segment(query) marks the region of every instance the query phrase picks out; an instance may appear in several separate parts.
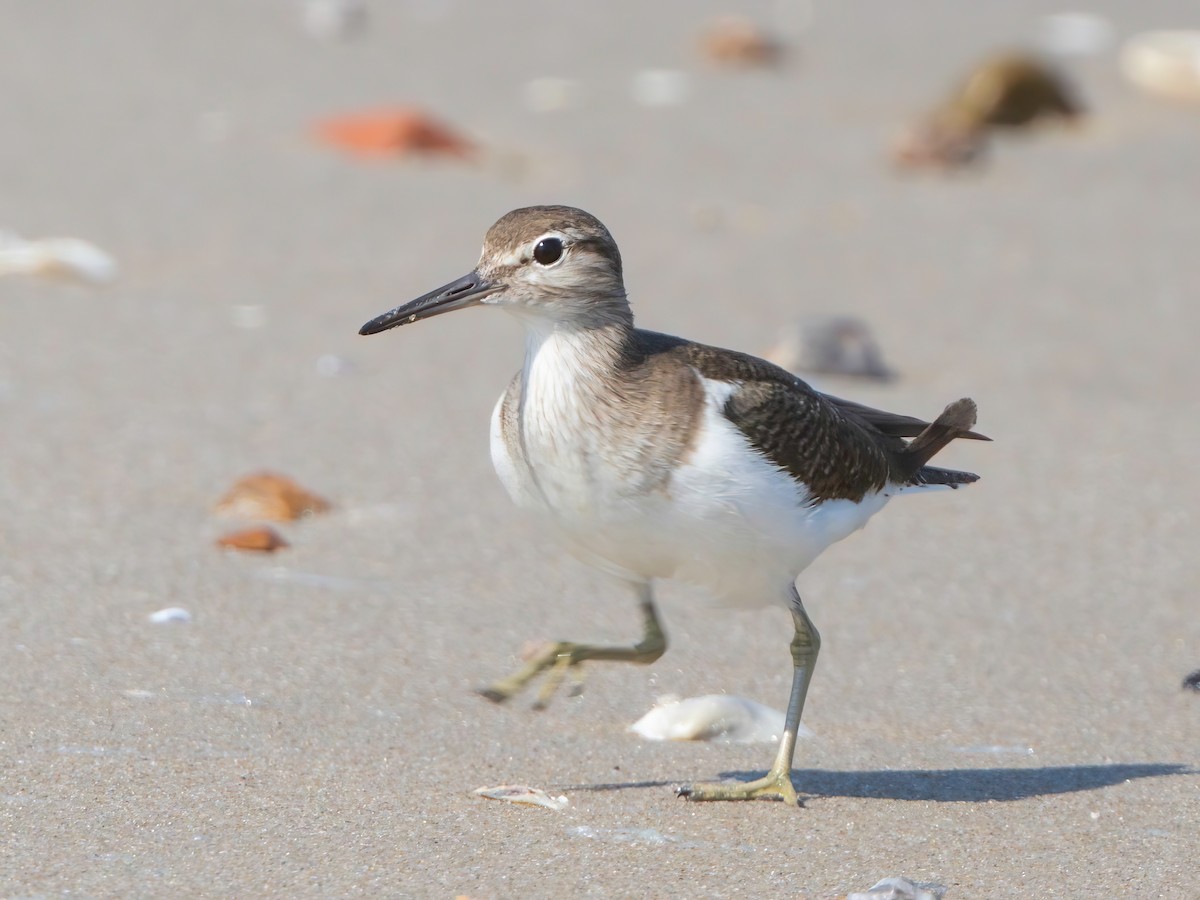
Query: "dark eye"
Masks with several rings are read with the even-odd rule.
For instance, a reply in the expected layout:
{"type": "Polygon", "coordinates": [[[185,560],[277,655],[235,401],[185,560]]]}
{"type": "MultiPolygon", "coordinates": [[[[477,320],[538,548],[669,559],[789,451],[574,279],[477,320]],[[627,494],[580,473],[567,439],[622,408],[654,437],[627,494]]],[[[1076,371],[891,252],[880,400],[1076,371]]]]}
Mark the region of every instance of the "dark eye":
{"type": "Polygon", "coordinates": [[[563,241],[557,238],[549,237],[539,241],[533,250],[533,257],[541,265],[548,266],[558,261],[562,256],[564,249],[563,241]]]}

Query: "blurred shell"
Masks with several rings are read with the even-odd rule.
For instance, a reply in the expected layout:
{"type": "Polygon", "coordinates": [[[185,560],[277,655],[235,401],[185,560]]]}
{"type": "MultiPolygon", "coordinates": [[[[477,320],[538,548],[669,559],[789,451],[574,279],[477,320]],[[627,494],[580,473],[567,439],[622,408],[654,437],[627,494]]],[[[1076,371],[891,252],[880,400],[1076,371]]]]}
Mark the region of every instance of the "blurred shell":
{"type": "MultiPolygon", "coordinates": [[[[664,698],[651,710],[631,726],[629,730],[649,740],[698,741],[713,741],[746,743],[778,741],[785,724],[785,714],[751,700],[731,695],[707,695],[690,699],[664,698]]],[[[801,725],[801,734],[810,735],[810,731],[801,725]]]]}
{"type": "Polygon", "coordinates": [[[1126,41],[1120,52],[1120,64],[1123,72],[1130,81],[1145,91],[1176,100],[1200,102],[1200,31],[1158,31],[1139,34],[1126,41]]]}
{"type": "Polygon", "coordinates": [[[949,129],[936,122],[927,121],[914,124],[903,131],[894,142],[891,151],[891,158],[897,165],[909,168],[937,168],[950,169],[965,166],[978,161],[984,154],[987,146],[984,130],[961,130],[949,129]]]}
{"type": "Polygon", "coordinates": [[[327,500],[308,491],[290,478],[272,472],[261,472],[240,478],[216,504],[215,512],[222,515],[253,520],[290,521],[306,516],[327,511],[331,505],[327,500]]]}
{"type": "Polygon", "coordinates": [[[475,789],[473,793],[482,797],[521,805],[540,806],[556,811],[564,809],[568,804],[568,799],[564,796],[552,797],[543,790],[523,785],[501,785],[494,787],[483,787],[475,789]]]}
{"type": "Polygon", "coordinates": [[[790,327],[780,341],[764,354],[763,358],[789,371],[864,377],[887,380],[895,374],[884,364],[880,347],[864,322],[849,316],[810,316],[790,327]]]}
{"type": "Polygon", "coordinates": [[[91,284],[106,284],[116,280],[118,269],[115,260],[101,249],[86,241],[74,238],[50,238],[29,241],[11,232],[0,232],[0,274],[28,274],[68,279],[91,284]]]}
{"type": "Polygon", "coordinates": [[[778,64],[784,55],[782,44],[769,36],[750,20],[732,16],[715,20],[701,33],[699,45],[702,54],[710,60],[719,64],[745,67],[770,66],[778,64]]]}
{"type": "Polygon", "coordinates": [[[148,616],[149,621],[154,624],[165,624],[178,623],[184,624],[192,622],[192,615],[188,610],[177,607],[172,607],[159,610],[153,613],[148,616]]]}
{"type": "Polygon", "coordinates": [[[399,157],[413,155],[440,155],[466,159],[475,155],[476,151],[474,144],[424,111],[410,108],[394,108],[336,116],[319,121],[314,129],[318,138],[325,143],[347,153],[361,157],[399,157]]]}
{"type": "Polygon", "coordinates": [[[229,533],[219,538],[216,542],[219,547],[226,549],[270,553],[289,546],[288,542],[277,532],[273,529],[268,527],[258,527],[229,533]]]}
{"type": "Polygon", "coordinates": [[[304,0],[302,11],[302,22],[307,32],[314,37],[328,40],[353,38],[360,35],[365,31],[368,20],[367,10],[363,0],[304,0]]]}
{"type": "Polygon", "coordinates": [[[230,320],[235,327],[248,330],[264,327],[267,323],[267,309],[261,304],[241,304],[230,307],[230,320]]]}
{"type": "Polygon", "coordinates": [[[526,107],[531,111],[537,113],[561,112],[579,107],[581,91],[579,83],[573,79],[554,77],[541,77],[529,80],[523,88],[523,96],[526,107]]]}
{"type": "Polygon", "coordinates": [[[631,91],[634,101],[640,105],[650,107],[659,107],[683,104],[687,98],[690,90],[690,80],[687,74],[676,70],[656,69],[647,69],[635,74],[631,83],[631,91]]]}
{"type": "Polygon", "coordinates": [[[988,59],[976,67],[950,96],[927,116],[903,133],[893,146],[892,157],[899,164],[909,166],[960,166],[977,160],[982,154],[985,144],[985,134],[992,129],[1025,127],[1037,121],[1053,118],[1073,120],[1082,114],[1082,108],[1065,77],[1048,63],[1024,54],[1005,54],[988,59]]]}
{"type": "Polygon", "coordinates": [[[1062,73],[1043,61],[1021,54],[999,56],[986,61],[971,72],[959,90],[949,98],[935,116],[958,120],[977,127],[988,126],[1021,127],[1045,117],[1072,118],[1081,114],[1081,107],[1062,73]]]}

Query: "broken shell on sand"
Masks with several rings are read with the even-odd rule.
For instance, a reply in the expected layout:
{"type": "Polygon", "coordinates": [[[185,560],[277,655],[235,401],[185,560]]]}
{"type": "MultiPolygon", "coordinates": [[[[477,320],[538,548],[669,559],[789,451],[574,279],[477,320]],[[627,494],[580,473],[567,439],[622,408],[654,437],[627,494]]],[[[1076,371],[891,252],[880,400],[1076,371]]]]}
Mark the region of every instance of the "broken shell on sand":
{"type": "Polygon", "coordinates": [[[26,240],[12,232],[0,232],[0,274],[25,274],[66,279],[94,285],[108,284],[117,278],[118,265],[111,256],[91,243],[77,238],[51,238],[35,240],[26,240]]]}
{"type": "Polygon", "coordinates": [[[1200,102],[1200,31],[1150,31],[1136,35],[1125,42],[1120,53],[1121,70],[1130,81],[1145,91],[1178,101],[1200,102]]]}
{"type": "Polygon", "coordinates": [[[493,799],[520,805],[539,806],[556,811],[564,809],[569,802],[565,796],[554,797],[540,789],[522,785],[501,785],[493,787],[483,787],[473,790],[473,794],[489,799],[493,799]]]}
{"type": "MultiPolygon", "coordinates": [[[[784,713],[748,699],[731,695],[706,695],[689,699],[663,698],[657,705],[631,726],[629,730],[649,740],[696,741],[713,741],[737,743],[776,742],[784,730],[784,713]]],[[[811,732],[802,725],[799,732],[803,736],[811,736],[811,732]]]]}

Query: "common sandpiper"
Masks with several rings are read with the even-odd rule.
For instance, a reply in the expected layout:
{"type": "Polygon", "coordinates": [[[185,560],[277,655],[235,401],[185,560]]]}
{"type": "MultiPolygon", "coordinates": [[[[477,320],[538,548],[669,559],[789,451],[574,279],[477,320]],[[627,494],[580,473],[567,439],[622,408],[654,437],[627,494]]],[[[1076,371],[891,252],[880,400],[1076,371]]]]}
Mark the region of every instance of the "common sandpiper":
{"type": "Polygon", "coordinates": [[[577,556],[627,584],[637,598],[644,621],[644,637],[631,647],[564,642],[549,644],[517,672],[481,691],[490,700],[505,702],[541,673],[547,673],[540,700],[547,701],[567,670],[591,659],[652,663],[667,649],[651,591],[655,579],[676,579],[706,588],[720,600],[739,606],[781,605],[791,613],[793,675],[783,734],[771,769],[764,777],[748,782],[699,784],[677,790],[691,800],[775,799],[799,803],[791,777],[796,735],[821,641],[795,587],[795,580],[826,548],[859,529],[896,494],[964,485],[978,480],[975,474],[928,466],[929,459],[955,438],[987,439],[973,432],[977,406],[968,398],[952,403],[932,422],[878,410],[818,392],[799,378],[763,359],[635,328],[616,242],[601,222],[582,210],[564,206],[536,206],[509,211],[487,231],[479,263],[471,273],[371,320],[359,330],[364,336],[470,306],[498,306],[516,315],[526,329],[525,362],[495,406],[491,427],[491,455],[497,475],[516,504],[544,515],[577,556]]]}

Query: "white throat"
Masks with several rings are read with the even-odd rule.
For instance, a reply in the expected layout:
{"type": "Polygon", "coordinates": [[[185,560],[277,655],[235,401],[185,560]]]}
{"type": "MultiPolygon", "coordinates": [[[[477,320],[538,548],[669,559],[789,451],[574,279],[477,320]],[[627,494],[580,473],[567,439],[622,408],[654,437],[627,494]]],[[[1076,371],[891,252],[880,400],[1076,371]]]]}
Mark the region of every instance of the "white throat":
{"type": "Polygon", "coordinates": [[[609,381],[621,352],[621,345],[626,336],[625,329],[616,325],[601,328],[584,327],[526,310],[513,309],[525,329],[525,357],[523,369],[524,392],[539,394],[573,393],[579,389],[603,390],[603,382],[609,381]]]}

